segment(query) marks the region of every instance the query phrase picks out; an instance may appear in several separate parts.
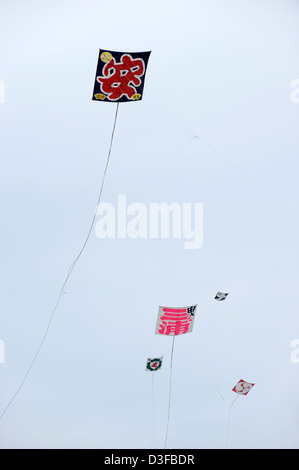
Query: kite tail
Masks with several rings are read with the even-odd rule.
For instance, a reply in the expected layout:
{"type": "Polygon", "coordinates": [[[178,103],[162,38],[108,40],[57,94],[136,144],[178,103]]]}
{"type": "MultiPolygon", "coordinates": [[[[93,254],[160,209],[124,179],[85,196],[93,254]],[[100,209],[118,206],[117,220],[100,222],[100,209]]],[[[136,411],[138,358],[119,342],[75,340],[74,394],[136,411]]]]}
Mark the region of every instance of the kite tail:
{"type": "Polygon", "coordinates": [[[52,312],[46,328],[42,339],[32,360],[21,382],[16,391],[8,403],[0,416],[0,421],[18,394],[26,380],[41,350],[47,336],[55,313],[57,309],[61,299],[64,293],[64,289],[74,269],[86,246],[91,234],[93,228],[97,213],[97,208],[100,202],[103,190],[106,175],[111,153],[116,124],[118,113],[119,103],[117,103],[113,127],[107,159],[103,175],[99,193],[97,203],[91,223],[85,240],[78,254],[69,268],[66,276],[63,283],[58,297],[56,303],[52,312]]]}

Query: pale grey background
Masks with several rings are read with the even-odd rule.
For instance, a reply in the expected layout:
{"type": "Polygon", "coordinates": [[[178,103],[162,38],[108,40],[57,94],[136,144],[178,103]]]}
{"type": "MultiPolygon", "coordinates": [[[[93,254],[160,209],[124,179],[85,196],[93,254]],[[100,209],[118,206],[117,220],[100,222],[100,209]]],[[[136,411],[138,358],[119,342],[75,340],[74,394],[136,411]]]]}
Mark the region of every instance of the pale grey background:
{"type": "Polygon", "coordinates": [[[299,105],[291,102],[291,81],[299,77],[299,2],[295,0],[216,0],[90,1],[0,1],[0,78],[5,84],[5,103],[1,103],[1,305],[0,338],[5,341],[6,363],[0,365],[1,385],[1,413],[16,390],[40,342],[68,268],[81,247],[91,221],[107,155],[116,105],[91,101],[98,50],[152,51],[148,67],[143,102],[120,104],[113,148],[102,201],[116,203],[118,194],[126,194],[129,202],[202,202],[204,206],[204,244],[200,250],[183,250],[183,240],[99,240],[94,233],[70,280],[42,350],[21,391],[0,422],[0,448],[151,448],[153,424],[151,375],[144,370],[147,356],[164,356],[163,368],[154,376],[157,422],[155,446],[163,449],[166,429],[171,339],[153,335],[159,305],[180,306],[198,304],[193,333],[175,340],[172,396],[168,448],[225,448],[229,407],[235,396],[231,389],[240,378],[257,383],[247,397],[239,397],[232,409],[228,446],[238,448],[287,448],[299,446],[298,364],[292,364],[290,342],[299,336],[298,305],[298,139],[299,105]],[[214,294],[219,290],[230,292],[226,301],[215,307],[214,294]],[[197,135],[219,151],[225,159],[193,136],[197,135]]]}

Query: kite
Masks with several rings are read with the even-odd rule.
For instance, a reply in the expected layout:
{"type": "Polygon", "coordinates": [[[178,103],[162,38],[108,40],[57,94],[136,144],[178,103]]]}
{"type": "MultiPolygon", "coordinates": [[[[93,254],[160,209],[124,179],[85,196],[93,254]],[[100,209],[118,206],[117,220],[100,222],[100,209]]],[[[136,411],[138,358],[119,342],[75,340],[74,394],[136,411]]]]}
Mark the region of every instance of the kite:
{"type": "Polygon", "coordinates": [[[165,442],[164,448],[166,448],[168,435],[170,411],[171,395],[172,372],[174,341],[176,336],[192,332],[197,304],[192,306],[182,307],[167,307],[159,306],[158,314],[155,331],[155,334],[166,336],[173,336],[171,355],[170,372],[169,396],[168,415],[165,442]]]}
{"type": "Polygon", "coordinates": [[[228,423],[227,427],[226,442],[226,449],[228,446],[228,441],[229,431],[230,421],[231,411],[232,407],[236,400],[240,395],[247,395],[251,389],[251,388],[256,384],[247,382],[241,379],[238,382],[233,388],[232,391],[233,391],[238,394],[237,395],[233,400],[229,408],[228,423]]]}
{"type": "Polygon", "coordinates": [[[125,102],[138,100],[142,99],[145,76],[148,62],[151,51],[143,52],[121,52],[105,50],[100,49],[92,99],[109,102],[125,102]]]}
{"type": "Polygon", "coordinates": [[[194,323],[195,313],[197,305],[186,307],[179,307],[173,308],[160,306],[159,308],[157,321],[156,325],[155,334],[173,336],[184,334],[192,332],[194,323]]]}
{"type": "Polygon", "coordinates": [[[247,395],[251,389],[251,388],[256,384],[247,382],[241,379],[234,387],[232,390],[238,394],[243,395],[247,395]]]}
{"type": "Polygon", "coordinates": [[[65,292],[64,290],[72,273],[88,242],[96,219],[97,209],[101,199],[107,170],[110,158],[118,113],[119,103],[130,101],[140,101],[143,96],[144,81],[148,62],[151,51],[143,52],[119,52],[100,49],[93,92],[92,100],[112,102],[117,104],[115,114],[108,153],[99,192],[95,211],[88,231],[84,242],[77,255],[68,270],[50,317],[42,339],[32,360],[19,386],[4,410],[0,415],[0,421],[8,409],[21,389],[31,369],[37,358],[47,336],[54,316],[62,297],[65,292]]]}
{"type": "Polygon", "coordinates": [[[221,301],[225,300],[228,295],[228,293],[223,293],[218,291],[214,299],[219,300],[217,301],[221,301]]]}
{"type": "MultiPolygon", "coordinates": [[[[145,370],[148,371],[154,372],[162,368],[163,355],[162,357],[148,358],[146,363],[146,367],[145,370]]],[[[156,418],[155,405],[154,384],[154,376],[155,374],[153,372],[152,377],[152,390],[153,410],[153,422],[152,441],[152,445],[153,449],[155,447],[156,433],[156,418]]]]}
{"type": "Polygon", "coordinates": [[[147,361],[145,370],[148,371],[155,371],[161,369],[162,365],[163,355],[162,357],[154,358],[148,358],[147,361]]]}

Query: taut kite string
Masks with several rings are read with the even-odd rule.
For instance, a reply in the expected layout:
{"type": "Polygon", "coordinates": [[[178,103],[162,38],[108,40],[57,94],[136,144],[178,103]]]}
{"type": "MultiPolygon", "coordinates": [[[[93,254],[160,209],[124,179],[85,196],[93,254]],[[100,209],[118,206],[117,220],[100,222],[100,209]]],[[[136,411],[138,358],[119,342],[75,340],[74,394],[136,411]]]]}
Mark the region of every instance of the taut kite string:
{"type": "Polygon", "coordinates": [[[106,175],[111,153],[112,145],[114,137],[115,130],[118,113],[119,103],[117,103],[113,127],[111,137],[109,150],[103,175],[99,193],[96,206],[90,227],[85,240],[80,251],[69,268],[67,275],[62,285],[60,292],[53,310],[50,317],[49,321],[42,339],[36,352],[21,382],[19,386],[0,416],[0,421],[18,394],[25,382],[41,350],[47,336],[54,316],[64,292],[64,289],[74,269],[86,246],[91,234],[94,224],[96,217],[97,212],[97,208],[100,202],[103,190],[106,175]]]}
{"type": "Polygon", "coordinates": [[[171,402],[171,398],[172,380],[172,375],[173,359],[174,343],[175,339],[175,335],[174,333],[173,337],[171,353],[170,375],[169,390],[169,397],[168,410],[167,427],[166,431],[165,444],[164,448],[166,449],[168,436],[169,424],[170,412],[171,402]]]}

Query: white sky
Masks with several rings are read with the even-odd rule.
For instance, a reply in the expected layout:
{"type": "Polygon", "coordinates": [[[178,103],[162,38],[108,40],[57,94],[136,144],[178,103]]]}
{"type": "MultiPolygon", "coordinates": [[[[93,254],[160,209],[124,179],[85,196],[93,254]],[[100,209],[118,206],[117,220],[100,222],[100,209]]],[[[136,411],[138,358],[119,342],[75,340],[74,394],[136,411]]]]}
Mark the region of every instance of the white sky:
{"type": "Polygon", "coordinates": [[[5,102],[0,104],[1,128],[1,298],[0,338],[5,344],[5,364],[0,364],[0,413],[4,409],[18,387],[38,347],[68,268],[82,246],[92,217],[107,156],[116,105],[91,101],[98,50],[151,51],[142,102],[120,104],[116,132],[102,200],[116,205],[118,194],[126,194],[128,203],[175,202],[204,203],[204,245],[198,250],[184,250],[183,240],[97,239],[94,230],[86,249],[70,279],[44,345],[22,389],[0,422],[0,448],[150,448],[153,430],[152,375],[144,371],[147,357],[164,356],[163,368],[155,375],[154,386],[156,405],[156,449],[164,446],[167,416],[171,338],[154,335],[158,305],[179,306],[198,304],[193,333],[175,339],[172,393],[168,448],[225,448],[229,407],[236,395],[231,390],[240,378],[256,384],[248,395],[238,399],[230,411],[229,448],[290,448],[299,446],[298,364],[291,363],[291,341],[299,336],[298,304],[298,150],[299,105],[291,101],[291,82],[299,77],[299,5],[297,0],[127,1],[0,1],[0,78],[5,86],[5,102]],[[230,292],[226,301],[216,305],[214,298],[216,291],[230,292]],[[215,152],[195,135],[220,152],[215,152]]]}

